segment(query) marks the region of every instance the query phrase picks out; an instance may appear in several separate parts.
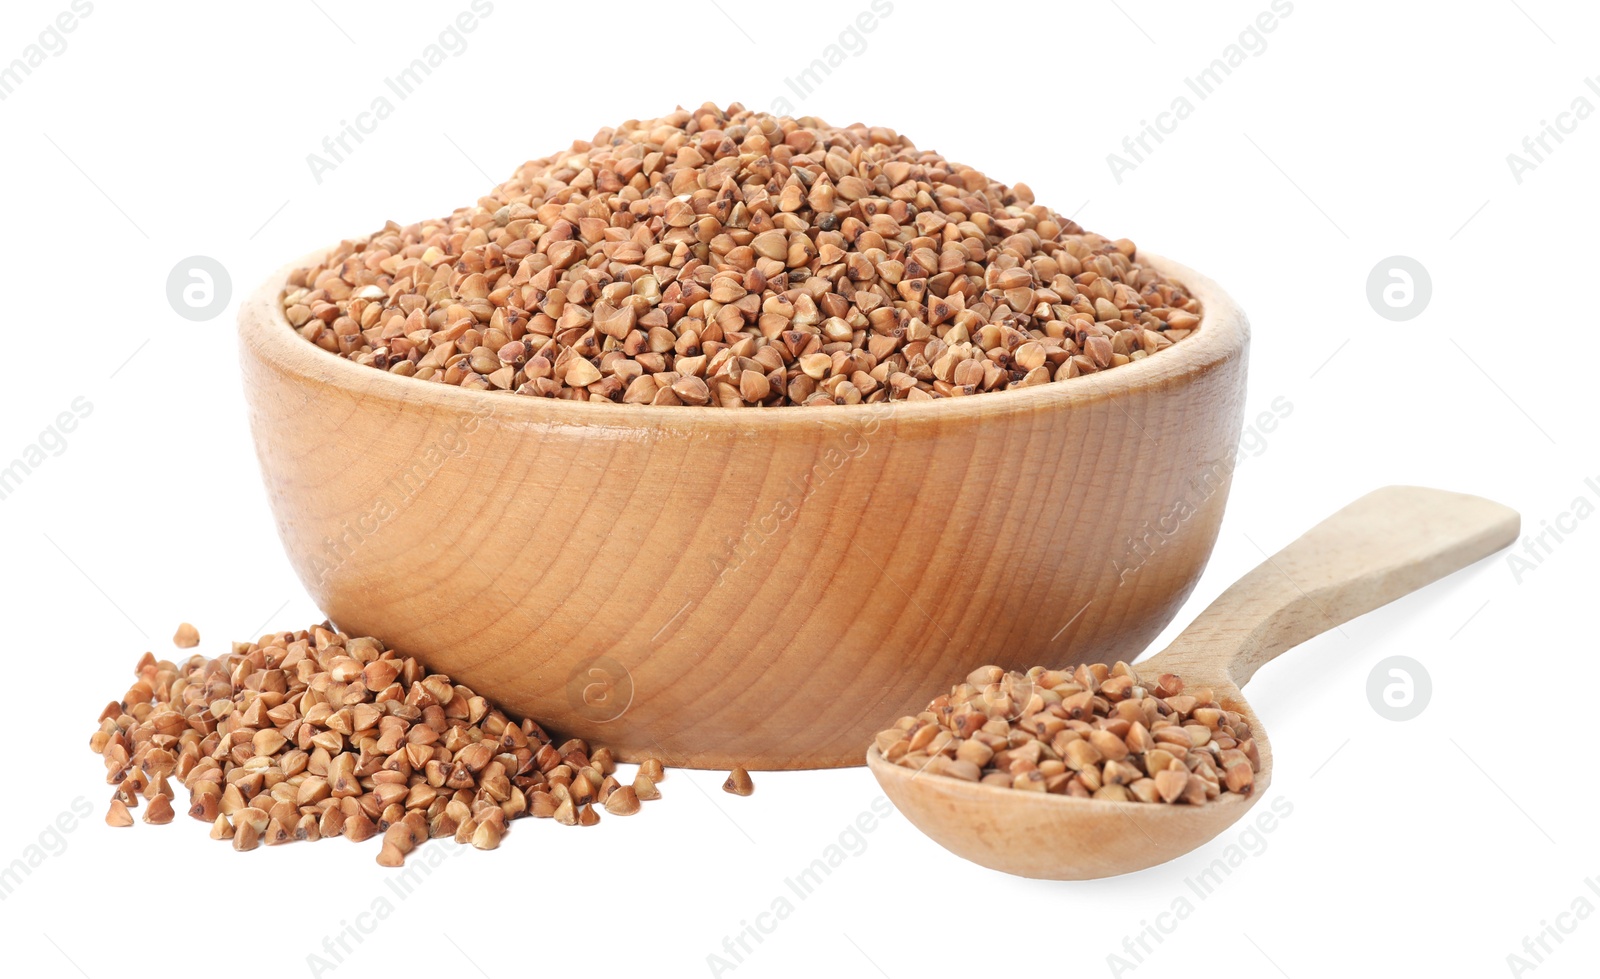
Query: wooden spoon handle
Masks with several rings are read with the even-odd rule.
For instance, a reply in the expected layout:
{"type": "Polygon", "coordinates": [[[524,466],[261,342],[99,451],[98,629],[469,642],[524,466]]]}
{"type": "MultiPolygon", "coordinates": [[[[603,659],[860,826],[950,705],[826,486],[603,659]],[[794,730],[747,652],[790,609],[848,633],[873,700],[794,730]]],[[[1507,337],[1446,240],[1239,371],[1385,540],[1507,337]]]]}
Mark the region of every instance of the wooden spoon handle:
{"type": "Polygon", "coordinates": [[[1161,670],[1203,676],[1226,675],[1241,689],[1259,668],[1284,651],[1463,568],[1517,540],[1521,521],[1517,511],[1478,497],[1425,488],[1394,486],[1376,490],[1331,516],[1254,569],[1217,598],[1159,658],[1161,670]]]}

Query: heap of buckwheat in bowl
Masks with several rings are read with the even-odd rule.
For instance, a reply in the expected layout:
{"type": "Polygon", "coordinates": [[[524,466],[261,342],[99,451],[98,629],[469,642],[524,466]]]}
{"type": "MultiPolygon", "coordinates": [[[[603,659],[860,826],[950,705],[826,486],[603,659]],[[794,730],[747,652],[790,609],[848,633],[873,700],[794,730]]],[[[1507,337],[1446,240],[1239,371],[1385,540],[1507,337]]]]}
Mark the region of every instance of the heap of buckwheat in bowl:
{"type": "Polygon", "coordinates": [[[1124,661],[1112,665],[1084,664],[1071,671],[1036,667],[1023,674],[992,666],[980,668],[914,716],[906,716],[876,736],[875,745],[887,761],[925,773],[1005,788],[1111,801],[1200,805],[1228,793],[1250,795],[1261,760],[1247,719],[1219,703],[1211,689],[1186,689],[1181,677],[1168,673],[1146,680],[1124,661]]]}
{"type": "Polygon", "coordinates": [[[526,165],[476,203],[439,219],[385,228],[332,249],[319,263],[293,272],[281,300],[284,316],[308,342],[360,364],[412,379],[526,396],[642,405],[783,406],[931,400],[1070,380],[1156,355],[1200,325],[1200,303],[1141,259],[1132,241],[1103,238],[1036,202],[1025,183],[1007,186],[880,127],[841,126],[708,105],[652,120],[627,122],[526,165]]]}

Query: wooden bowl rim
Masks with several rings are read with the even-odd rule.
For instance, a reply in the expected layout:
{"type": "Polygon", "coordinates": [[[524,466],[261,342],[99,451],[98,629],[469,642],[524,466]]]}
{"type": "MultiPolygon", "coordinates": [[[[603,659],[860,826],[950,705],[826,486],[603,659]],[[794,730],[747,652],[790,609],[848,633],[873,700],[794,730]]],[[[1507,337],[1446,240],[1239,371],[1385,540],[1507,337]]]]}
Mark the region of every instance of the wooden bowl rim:
{"type": "MultiPolygon", "coordinates": [[[[1084,814],[1097,811],[1103,815],[1126,814],[1128,808],[1148,809],[1153,813],[1200,813],[1217,814],[1235,806],[1252,807],[1270,783],[1270,769],[1264,764],[1262,779],[1248,796],[1229,792],[1198,807],[1154,804],[1141,802],[1121,803],[1106,800],[1077,798],[1059,794],[1019,791],[1013,788],[1003,788],[932,773],[926,775],[936,791],[980,804],[997,806],[1039,804],[1046,806],[1064,806],[1084,814]]],[[[910,785],[919,773],[900,765],[888,762],[874,744],[868,748],[865,759],[867,766],[879,780],[886,776],[899,779],[904,785],[910,785]]]]}
{"type": "Polygon", "coordinates": [[[444,411],[476,411],[488,397],[497,418],[545,426],[565,424],[626,429],[649,428],[748,435],[753,428],[789,428],[856,424],[865,419],[931,427],[958,421],[1069,409],[1200,377],[1245,351],[1250,329],[1243,311],[1213,280],[1181,264],[1141,250],[1139,260],[1182,284],[1203,303],[1203,318],[1194,333],[1153,356],[1100,373],[1062,381],[956,398],[839,407],[839,411],[803,411],[794,406],[753,413],[711,406],[623,406],[521,396],[418,381],[360,365],[305,340],[289,325],[279,301],[292,271],[320,262],[330,249],[319,249],[278,269],[240,306],[239,342],[255,356],[286,374],[352,391],[362,397],[444,411]]]}

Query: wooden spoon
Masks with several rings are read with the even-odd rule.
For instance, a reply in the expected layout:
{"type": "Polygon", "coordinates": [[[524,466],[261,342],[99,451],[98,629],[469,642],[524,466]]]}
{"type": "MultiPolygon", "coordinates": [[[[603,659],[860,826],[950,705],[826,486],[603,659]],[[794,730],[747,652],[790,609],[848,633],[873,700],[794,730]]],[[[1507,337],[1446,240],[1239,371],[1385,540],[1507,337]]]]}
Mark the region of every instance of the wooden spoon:
{"type": "Polygon", "coordinates": [[[1266,731],[1240,691],[1258,669],[1286,650],[1465,567],[1515,541],[1521,524],[1516,511],[1477,497],[1415,487],[1387,487],[1367,495],[1326,520],[1253,570],[1221,595],[1166,650],[1137,665],[1139,674],[1148,679],[1169,671],[1183,678],[1187,688],[1211,687],[1221,705],[1246,717],[1258,744],[1261,763],[1251,795],[1225,794],[1200,806],[1096,800],[1022,791],[918,772],[886,761],[874,746],[866,761],[891,800],[914,825],[953,853],[990,868],[1030,878],[1080,881],[1128,873],[1169,861],[1204,844],[1243,816],[1270,785],[1272,762],[1266,731]]]}

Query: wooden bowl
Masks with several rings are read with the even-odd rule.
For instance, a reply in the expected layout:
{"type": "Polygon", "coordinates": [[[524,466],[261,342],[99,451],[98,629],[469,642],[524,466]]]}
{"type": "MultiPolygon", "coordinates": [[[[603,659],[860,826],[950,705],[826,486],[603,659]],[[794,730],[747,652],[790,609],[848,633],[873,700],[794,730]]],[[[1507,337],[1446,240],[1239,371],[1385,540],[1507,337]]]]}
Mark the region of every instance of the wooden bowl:
{"type": "Polygon", "coordinates": [[[336,357],[294,334],[277,303],[293,265],[277,272],[240,310],[243,383],[265,485],[288,556],[309,593],[341,630],[376,636],[554,731],[609,745],[625,761],[655,755],[671,766],[788,769],[859,765],[872,734],[972,669],[1133,659],[1168,622],[1196,583],[1216,539],[1241,434],[1249,330],[1243,313],[1214,282],[1180,265],[1145,255],[1141,258],[1187,286],[1206,306],[1198,332],[1141,362],[1069,381],[956,399],[874,406],[756,410],[600,405],[473,391],[398,377],[336,357]]]}

